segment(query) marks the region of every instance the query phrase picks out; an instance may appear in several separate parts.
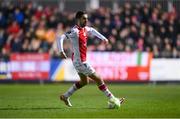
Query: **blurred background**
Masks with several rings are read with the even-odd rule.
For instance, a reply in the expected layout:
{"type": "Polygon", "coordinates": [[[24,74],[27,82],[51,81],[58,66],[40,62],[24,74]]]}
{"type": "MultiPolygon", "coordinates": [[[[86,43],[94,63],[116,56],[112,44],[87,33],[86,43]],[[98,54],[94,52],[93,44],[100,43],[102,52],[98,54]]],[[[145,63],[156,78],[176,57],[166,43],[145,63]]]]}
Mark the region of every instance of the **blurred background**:
{"type": "MultiPolygon", "coordinates": [[[[110,40],[110,44],[104,45],[100,40],[95,37],[89,37],[88,44],[88,61],[106,81],[115,82],[176,82],[180,81],[180,13],[180,1],[178,0],[95,0],[1,0],[0,3],[0,83],[5,82],[36,81],[40,82],[75,81],[80,80],[70,60],[63,60],[59,58],[56,43],[56,34],[60,35],[69,30],[75,24],[74,17],[76,11],[80,10],[87,11],[89,18],[88,26],[92,26],[105,36],[110,40]]],[[[71,44],[68,39],[64,44],[65,51],[70,58],[71,56],[71,44]]]]}

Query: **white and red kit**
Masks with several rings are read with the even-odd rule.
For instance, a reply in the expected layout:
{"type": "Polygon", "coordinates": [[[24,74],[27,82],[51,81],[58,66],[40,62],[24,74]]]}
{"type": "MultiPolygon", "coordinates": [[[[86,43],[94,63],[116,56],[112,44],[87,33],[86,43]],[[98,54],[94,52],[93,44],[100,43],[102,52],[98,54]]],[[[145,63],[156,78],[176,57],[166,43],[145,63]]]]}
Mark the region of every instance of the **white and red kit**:
{"type": "Polygon", "coordinates": [[[101,34],[93,28],[87,26],[82,28],[76,25],[68,32],[67,32],[60,36],[57,36],[57,43],[58,49],[60,52],[64,52],[63,47],[63,42],[65,39],[69,39],[71,40],[73,53],[72,58],[73,64],[78,73],[83,73],[85,75],[89,75],[95,72],[95,70],[86,62],[87,46],[87,41],[88,35],[92,35],[97,37],[102,40],[106,40],[106,38],[101,34]]]}

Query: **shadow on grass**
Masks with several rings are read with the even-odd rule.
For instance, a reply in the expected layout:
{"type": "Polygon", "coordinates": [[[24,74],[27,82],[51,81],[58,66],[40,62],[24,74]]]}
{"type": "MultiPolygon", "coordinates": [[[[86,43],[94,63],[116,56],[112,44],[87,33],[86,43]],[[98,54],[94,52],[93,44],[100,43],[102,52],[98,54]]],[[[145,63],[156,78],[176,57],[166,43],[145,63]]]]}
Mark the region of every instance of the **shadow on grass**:
{"type": "Polygon", "coordinates": [[[24,107],[8,107],[6,108],[0,108],[0,111],[7,110],[60,110],[64,109],[62,110],[67,109],[75,109],[79,110],[80,108],[80,110],[85,109],[91,109],[89,110],[93,109],[97,109],[95,110],[100,109],[104,109],[105,110],[109,108],[94,108],[88,107],[90,108],[86,107],[46,107],[42,108],[44,107],[38,107],[30,108],[26,107],[28,108],[24,107]]]}
{"type": "Polygon", "coordinates": [[[36,108],[31,108],[21,107],[23,108],[19,107],[21,108],[11,107],[7,107],[9,108],[0,108],[0,111],[5,110],[59,110],[64,108],[54,107],[55,108],[51,107],[47,107],[43,108],[37,107],[38,108],[34,107],[36,108]]]}

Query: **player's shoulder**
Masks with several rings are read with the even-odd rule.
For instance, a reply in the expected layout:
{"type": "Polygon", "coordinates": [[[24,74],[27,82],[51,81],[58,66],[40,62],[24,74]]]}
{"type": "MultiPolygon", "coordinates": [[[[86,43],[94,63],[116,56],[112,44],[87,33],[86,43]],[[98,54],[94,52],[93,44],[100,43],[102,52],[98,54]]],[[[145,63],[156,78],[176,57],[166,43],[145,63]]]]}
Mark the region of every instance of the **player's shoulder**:
{"type": "Polygon", "coordinates": [[[77,26],[76,25],[72,27],[71,30],[73,32],[78,32],[79,31],[77,26]]]}
{"type": "Polygon", "coordinates": [[[87,31],[91,31],[92,29],[92,27],[90,26],[85,26],[85,28],[87,31]]]}
{"type": "Polygon", "coordinates": [[[71,28],[71,29],[66,32],[66,34],[72,34],[77,32],[78,30],[74,27],[71,28]]]}

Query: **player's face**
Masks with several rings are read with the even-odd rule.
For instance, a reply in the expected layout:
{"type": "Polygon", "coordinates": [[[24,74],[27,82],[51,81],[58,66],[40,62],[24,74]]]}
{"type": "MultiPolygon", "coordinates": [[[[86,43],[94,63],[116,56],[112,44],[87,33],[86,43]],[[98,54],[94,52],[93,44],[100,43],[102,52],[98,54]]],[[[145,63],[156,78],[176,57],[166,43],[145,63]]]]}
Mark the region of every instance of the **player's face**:
{"type": "Polygon", "coordinates": [[[85,14],[80,18],[80,25],[81,27],[85,27],[87,24],[88,20],[88,16],[89,15],[85,14]]]}

